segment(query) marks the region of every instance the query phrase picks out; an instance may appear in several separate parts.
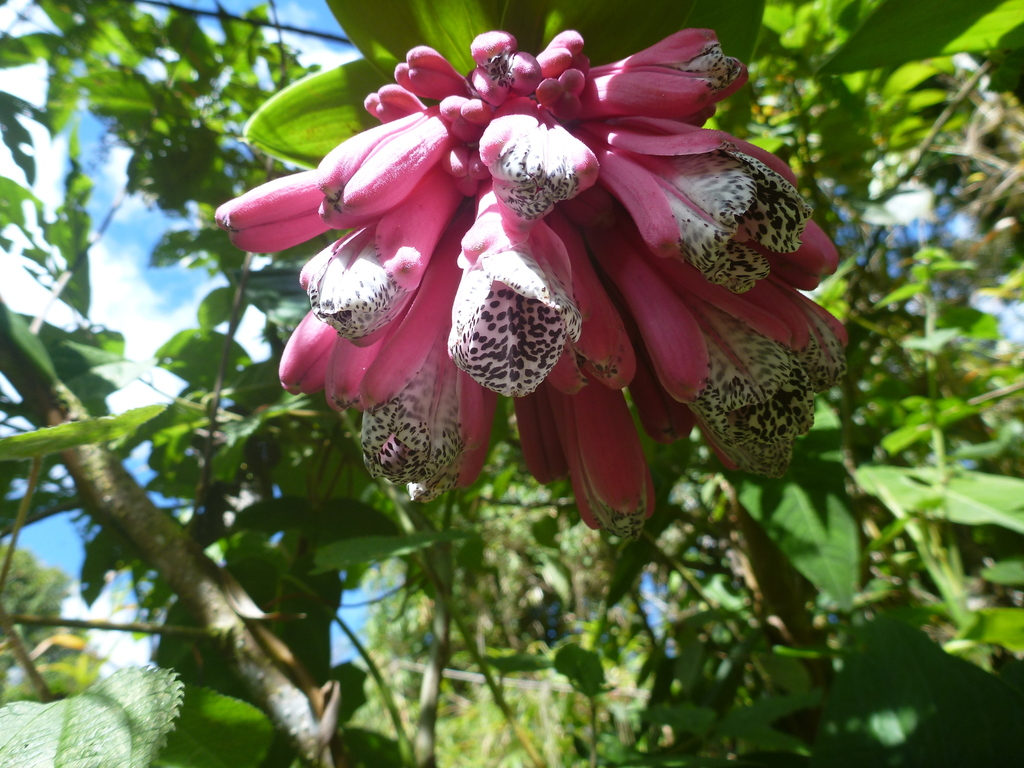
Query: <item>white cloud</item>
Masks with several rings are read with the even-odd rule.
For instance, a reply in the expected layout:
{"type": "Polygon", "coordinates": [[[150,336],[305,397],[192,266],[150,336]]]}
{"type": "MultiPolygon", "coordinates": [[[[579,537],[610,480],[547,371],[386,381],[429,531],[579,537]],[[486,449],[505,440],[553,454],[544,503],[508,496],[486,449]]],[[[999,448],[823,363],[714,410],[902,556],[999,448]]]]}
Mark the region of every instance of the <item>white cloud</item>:
{"type": "MultiPolygon", "coordinates": [[[[61,615],[67,618],[122,623],[136,620],[136,597],[130,586],[127,574],[118,574],[109,571],[106,585],[91,606],[86,605],[81,596],[78,583],[73,584],[71,594],[62,604],[61,615]]],[[[94,629],[87,632],[88,649],[105,662],[101,668],[101,676],[105,677],[121,667],[147,665],[150,661],[154,645],[151,638],[136,639],[132,633],[126,632],[94,629]]]]}

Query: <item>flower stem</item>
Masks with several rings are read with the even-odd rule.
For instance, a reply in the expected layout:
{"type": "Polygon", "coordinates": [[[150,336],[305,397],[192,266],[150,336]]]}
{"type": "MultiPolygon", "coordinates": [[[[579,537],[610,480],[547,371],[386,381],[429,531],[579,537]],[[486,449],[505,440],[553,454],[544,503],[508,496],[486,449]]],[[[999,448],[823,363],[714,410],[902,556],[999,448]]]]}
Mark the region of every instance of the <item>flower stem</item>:
{"type": "Polygon", "coordinates": [[[391,692],[378,667],[370,655],[367,649],[339,615],[335,615],[334,619],[365,663],[381,694],[385,707],[388,711],[395,727],[399,749],[404,765],[415,766],[415,761],[413,747],[406,734],[400,713],[391,692]]]}

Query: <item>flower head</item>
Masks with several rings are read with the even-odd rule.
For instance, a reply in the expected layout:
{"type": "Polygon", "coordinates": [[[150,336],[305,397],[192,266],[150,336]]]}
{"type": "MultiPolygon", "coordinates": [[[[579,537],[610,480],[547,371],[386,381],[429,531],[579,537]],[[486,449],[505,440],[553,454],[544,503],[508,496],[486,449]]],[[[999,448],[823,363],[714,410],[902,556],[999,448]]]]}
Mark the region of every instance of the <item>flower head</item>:
{"type": "Polygon", "coordinates": [[[220,207],[215,218],[241,248],[266,251],[288,248],[333,229],[348,231],[311,260],[299,277],[313,308],[295,331],[281,360],[281,380],[292,392],[325,389],[331,407],[361,409],[363,457],[371,474],[408,484],[411,497],[420,501],[475,480],[485,461],[496,395],[513,396],[526,467],[542,482],[570,476],[584,521],[632,539],[654,507],[654,492],[630,413],[631,401],[644,430],[661,442],[684,439],[697,425],[725,465],[778,477],[788,465],[794,441],[812,426],[814,394],[833,386],[844,373],[843,326],[803,294],[838,266],[836,248],[810,217],[791,169],[774,155],[722,132],[702,128],[721,100],[745,84],[746,69],[723,53],[713,31],[685,29],[621,61],[591,67],[581,34],[570,30],[556,35],[536,57],[519,49],[514,36],[500,31],[481,33],[469,47],[476,67],[464,77],[437,50],[419,45],[395,70],[396,83],[366,97],[365,108],[383,123],[338,145],[315,170],[272,181],[220,207]]]}

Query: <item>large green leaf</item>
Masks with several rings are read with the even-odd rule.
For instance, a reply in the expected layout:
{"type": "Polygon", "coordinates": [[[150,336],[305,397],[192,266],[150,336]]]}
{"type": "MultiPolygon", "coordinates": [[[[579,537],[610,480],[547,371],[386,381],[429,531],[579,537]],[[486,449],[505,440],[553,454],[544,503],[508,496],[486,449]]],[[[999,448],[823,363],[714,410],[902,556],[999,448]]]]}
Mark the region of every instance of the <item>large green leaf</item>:
{"type": "Polygon", "coordinates": [[[599,655],[594,651],[585,649],[578,645],[570,643],[559,649],[555,655],[554,666],[556,671],[566,676],[575,689],[586,696],[591,697],[597,696],[604,690],[605,682],[605,676],[599,655]]]}
{"type": "Polygon", "coordinates": [[[205,688],[186,686],[180,717],[154,765],[163,768],[244,768],[259,766],[269,747],[273,733],[272,725],[264,713],[250,704],[205,688]]]}
{"type": "Polygon", "coordinates": [[[760,30],[765,4],[764,0],[696,0],[690,15],[686,18],[685,26],[695,28],[707,28],[715,30],[724,52],[728,55],[747,62],[753,54],[760,30]]]}
{"type": "MultiPolygon", "coordinates": [[[[307,167],[315,167],[324,156],[345,139],[365,129],[380,124],[363,108],[364,97],[392,80],[385,78],[366,60],[357,60],[331,70],[306,77],[290,85],[262,105],[251,117],[244,129],[245,138],[265,153],[307,167]]],[[[379,13],[379,5],[367,5],[375,13],[379,13]]]]}
{"type": "Polygon", "coordinates": [[[996,524],[1024,534],[1024,479],[973,472],[965,472],[950,480],[947,486],[945,511],[948,518],[955,522],[966,524],[996,524]]]}
{"type": "Polygon", "coordinates": [[[372,4],[348,0],[327,0],[330,7],[352,41],[389,79],[396,64],[405,60],[406,51],[418,45],[428,45],[443,53],[460,72],[469,72],[475,65],[468,50],[472,41],[479,33],[498,28],[515,34],[520,50],[537,54],[555,34],[568,29],[578,30],[586,40],[584,51],[594,65],[616,61],[653,44],[680,28],[698,26],[716,29],[727,53],[742,58],[751,54],[760,26],[764,0],[651,0],[638,12],[635,6],[613,0],[520,0],[385,0],[372,4]]]}
{"type": "Polygon", "coordinates": [[[863,629],[864,649],[847,656],[830,692],[811,762],[812,768],[862,768],[866,766],[926,766],[930,768],[963,768],[967,766],[1018,765],[1024,752],[1024,697],[998,678],[961,659],[948,655],[923,633],[893,620],[879,619],[863,629]]]}
{"type": "Polygon", "coordinates": [[[955,522],[968,525],[993,524],[1024,533],[1024,480],[1016,478],[977,472],[963,471],[949,479],[944,486],[935,483],[935,474],[933,470],[885,466],[864,466],[857,469],[857,481],[867,491],[879,497],[897,517],[902,517],[906,511],[927,511],[955,522]]]}
{"type": "Polygon", "coordinates": [[[356,564],[372,562],[393,557],[403,556],[429,547],[437,543],[450,542],[464,539],[474,534],[465,531],[448,530],[437,532],[420,532],[406,536],[363,536],[333,542],[318,549],[315,556],[316,567],[321,570],[342,569],[356,564]]]}
{"type": "Polygon", "coordinates": [[[790,471],[785,478],[778,480],[754,479],[747,475],[733,475],[739,487],[739,499],[799,572],[838,603],[842,610],[852,609],[859,573],[859,536],[857,524],[846,503],[845,472],[839,460],[839,423],[828,407],[820,407],[816,413],[816,423],[810,434],[797,442],[790,471]]]}
{"type": "Polygon", "coordinates": [[[49,382],[55,381],[57,377],[54,366],[49,354],[37,335],[30,333],[28,325],[22,317],[9,309],[5,303],[0,302],[0,343],[17,347],[49,382]]]}
{"type": "Polygon", "coordinates": [[[0,439],[0,460],[24,459],[39,455],[58,452],[82,445],[106,442],[131,432],[163,411],[167,405],[158,404],[133,409],[117,416],[103,417],[68,423],[11,436],[0,439]]]}
{"type": "Polygon", "coordinates": [[[821,73],[834,74],[902,64],[906,62],[952,53],[987,51],[996,48],[1012,48],[1024,45],[1024,0],[944,0],[939,6],[932,0],[884,0],[821,69],[821,73]]]}
{"type": "Polygon", "coordinates": [[[484,31],[501,28],[500,0],[379,0],[371,4],[359,0],[328,0],[328,5],[350,39],[374,66],[390,80],[396,64],[405,61],[407,50],[420,45],[428,45],[440,51],[460,71],[468,73],[475,65],[470,56],[469,46],[474,37],[484,31]]]}
{"type": "Polygon", "coordinates": [[[124,668],[92,686],[81,695],[48,704],[18,702],[0,709],[0,768],[26,768],[30,766],[53,768],[74,768],[87,766],[99,768],[148,768],[171,727],[181,702],[182,686],[171,670],[147,668],[124,668]]]}
{"type": "Polygon", "coordinates": [[[973,622],[962,635],[963,638],[980,642],[1001,645],[1016,653],[1024,652],[1024,609],[1018,608],[984,608],[974,614],[973,622]]]}

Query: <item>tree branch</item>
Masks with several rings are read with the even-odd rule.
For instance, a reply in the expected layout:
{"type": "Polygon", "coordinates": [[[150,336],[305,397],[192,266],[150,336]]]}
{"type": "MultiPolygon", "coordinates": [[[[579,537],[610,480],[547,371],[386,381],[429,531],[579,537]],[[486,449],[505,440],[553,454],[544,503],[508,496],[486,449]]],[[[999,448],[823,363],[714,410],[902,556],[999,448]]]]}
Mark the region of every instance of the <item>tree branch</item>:
{"type": "MultiPolygon", "coordinates": [[[[124,467],[119,457],[103,446],[87,445],[64,451],[61,457],[76,485],[86,510],[103,525],[116,529],[136,547],[142,559],[161,575],[189,613],[211,634],[232,668],[258,705],[266,711],[277,728],[286,735],[305,761],[319,763],[318,720],[308,698],[274,661],[232,607],[218,577],[219,570],[175,520],[156,507],[144,490],[124,467]]],[[[36,423],[51,426],[90,416],[75,395],[60,383],[51,383],[14,340],[6,334],[0,340],[0,372],[21,395],[25,406],[34,412],[36,423]]]]}
{"type": "Polygon", "coordinates": [[[247,18],[228,13],[220,9],[213,11],[198,9],[160,0],[137,0],[138,2],[153,6],[165,8],[189,15],[210,17],[243,23],[262,28],[274,28],[289,32],[332,41],[352,46],[351,40],[339,35],[269,22],[247,18]]]}
{"type": "Polygon", "coordinates": [[[100,620],[85,620],[66,618],[58,616],[46,616],[26,614],[9,614],[8,617],[13,624],[34,626],[91,629],[188,637],[199,639],[215,637],[209,630],[198,627],[177,626],[138,622],[122,623],[100,620]]]}

